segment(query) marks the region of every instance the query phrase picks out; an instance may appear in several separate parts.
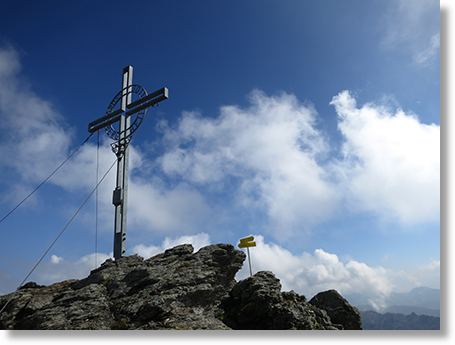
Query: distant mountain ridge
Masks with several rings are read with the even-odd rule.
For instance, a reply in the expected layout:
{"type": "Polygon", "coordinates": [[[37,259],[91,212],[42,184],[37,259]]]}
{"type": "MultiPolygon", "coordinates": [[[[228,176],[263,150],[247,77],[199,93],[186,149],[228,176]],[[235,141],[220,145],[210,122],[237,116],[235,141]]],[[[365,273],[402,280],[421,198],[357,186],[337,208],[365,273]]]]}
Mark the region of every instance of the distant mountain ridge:
{"type": "Polygon", "coordinates": [[[356,293],[345,297],[351,305],[356,306],[361,311],[373,310],[380,313],[397,313],[407,315],[414,313],[417,315],[426,315],[438,317],[440,316],[440,290],[426,287],[417,287],[406,293],[398,293],[392,292],[384,301],[386,307],[379,310],[375,310],[369,301],[369,297],[365,295],[356,293]]]}
{"type": "Polygon", "coordinates": [[[390,313],[381,314],[374,311],[361,311],[362,323],[363,330],[440,330],[440,318],[426,315],[419,315],[412,313],[409,315],[390,313]]]}
{"type": "Polygon", "coordinates": [[[399,306],[395,305],[397,306],[392,306],[385,309],[383,313],[392,313],[408,315],[414,313],[417,315],[423,315],[436,317],[440,317],[440,310],[438,309],[430,309],[421,307],[407,306],[399,306]]]}
{"type": "Polygon", "coordinates": [[[430,309],[440,309],[440,289],[433,289],[426,287],[419,287],[413,289],[407,293],[391,293],[386,302],[388,306],[401,305],[420,307],[430,309]]]}

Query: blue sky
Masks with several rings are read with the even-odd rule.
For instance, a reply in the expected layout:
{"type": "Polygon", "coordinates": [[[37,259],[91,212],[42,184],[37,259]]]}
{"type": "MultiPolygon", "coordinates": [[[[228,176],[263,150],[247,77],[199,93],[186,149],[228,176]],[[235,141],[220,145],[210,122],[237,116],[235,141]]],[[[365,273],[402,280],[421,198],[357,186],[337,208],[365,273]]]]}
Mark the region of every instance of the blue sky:
{"type": "MultiPolygon", "coordinates": [[[[123,1],[32,2],[25,7],[14,1],[0,4],[0,46],[1,188],[0,217],[4,216],[59,165],[88,135],[87,124],[103,115],[114,96],[120,91],[122,69],[129,64],[134,67],[133,80],[150,93],[166,85],[170,98],[147,112],[147,116],[131,143],[127,254],[153,255],[179,243],[190,242],[196,247],[221,242],[237,245],[240,238],[254,234],[259,245],[251,250],[253,270],[273,270],[287,291],[291,289],[308,296],[333,287],[343,294],[368,293],[378,307],[382,297],[393,291],[402,292],[421,285],[439,289],[440,241],[440,144],[439,1],[288,1],[261,1],[140,1],[127,6],[123,1]]],[[[0,224],[3,251],[0,255],[0,294],[13,291],[43,254],[95,186],[96,156],[96,134],[32,197],[0,224]]],[[[95,264],[95,201],[91,199],[29,279],[44,284],[87,275],[95,264]]],[[[111,203],[115,180],[114,168],[99,189],[97,260],[98,265],[112,254],[114,208],[111,203]]],[[[116,159],[110,148],[111,140],[101,130],[100,177],[116,159]]],[[[238,275],[239,280],[249,274],[246,266],[238,275]]]]}

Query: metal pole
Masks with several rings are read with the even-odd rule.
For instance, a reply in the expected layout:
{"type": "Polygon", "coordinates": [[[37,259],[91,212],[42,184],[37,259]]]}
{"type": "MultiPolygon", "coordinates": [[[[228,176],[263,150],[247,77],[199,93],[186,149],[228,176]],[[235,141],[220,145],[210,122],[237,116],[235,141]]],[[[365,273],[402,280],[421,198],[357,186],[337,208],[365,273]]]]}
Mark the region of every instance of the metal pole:
{"type": "Polygon", "coordinates": [[[252,272],[251,263],[250,256],[249,247],[247,247],[248,257],[249,262],[250,276],[252,276],[252,272]]]}
{"type": "MultiPolygon", "coordinates": [[[[114,190],[113,203],[115,205],[114,244],[114,258],[117,260],[125,256],[126,250],[126,237],[127,215],[128,178],[129,168],[129,149],[127,141],[130,132],[126,130],[130,127],[130,115],[121,115],[120,121],[118,149],[117,180],[116,190],[114,190]]],[[[123,69],[122,89],[125,91],[121,101],[121,109],[125,111],[127,107],[131,102],[131,93],[129,88],[132,84],[132,74],[133,70],[132,66],[128,66],[123,69]]]]}

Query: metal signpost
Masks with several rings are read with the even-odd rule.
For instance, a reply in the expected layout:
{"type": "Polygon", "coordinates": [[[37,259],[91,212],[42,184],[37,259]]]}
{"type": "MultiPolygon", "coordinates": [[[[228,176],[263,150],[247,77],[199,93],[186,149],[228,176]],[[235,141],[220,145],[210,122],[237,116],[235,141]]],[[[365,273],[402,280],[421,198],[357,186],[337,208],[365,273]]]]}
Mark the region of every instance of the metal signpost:
{"type": "Polygon", "coordinates": [[[126,251],[127,200],[128,193],[129,147],[128,145],[131,140],[133,134],[141,124],[148,107],[153,106],[168,98],[168,89],[165,87],[149,94],[139,85],[132,84],[133,66],[128,66],[123,69],[122,89],[114,98],[111,102],[104,116],[90,123],[88,130],[91,134],[103,128],[104,128],[109,137],[115,141],[111,146],[118,159],[117,166],[117,180],[116,187],[113,193],[113,203],[115,207],[114,240],[114,257],[116,261],[124,256],[126,251]],[[119,121],[118,130],[114,129],[113,124],[119,121]],[[132,101],[133,96],[138,99],[132,101]]]}
{"type": "Polygon", "coordinates": [[[256,242],[252,242],[254,239],[254,237],[252,236],[246,238],[240,239],[240,242],[238,246],[240,248],[247,248],[249,264],[250,272],[250,276],[252,276],[251,260],[250,259],[249,247],[254,247],[256,246],[256,242]]]}

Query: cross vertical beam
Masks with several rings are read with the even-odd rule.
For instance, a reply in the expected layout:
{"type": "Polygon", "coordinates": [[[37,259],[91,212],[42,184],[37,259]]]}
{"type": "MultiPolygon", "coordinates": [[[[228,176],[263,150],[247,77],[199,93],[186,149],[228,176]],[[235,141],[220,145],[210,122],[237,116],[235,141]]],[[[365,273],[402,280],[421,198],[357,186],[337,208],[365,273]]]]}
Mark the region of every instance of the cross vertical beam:
{"type": "MultiPolygon", "coordinates": [[[[113,203],[115,207],[114,234],[114,257],[116,261],[125,255],[126,249],[126,238],[127,216],[128,187],[129,159],[129,146],[126,139],[129,137],[130,115],[123,113],[120,117],[119,126],[118,156],[117,169],[117,179],[116,188],[113,194],[113,203]]],[[[133,70],[132,66],[128,66],[123,69],[122,87],[123,93],[121,101],[121,108],[124,113],[131,102],[131,93],[130,88],[132,84],[132,78],[133,70]]]]}

